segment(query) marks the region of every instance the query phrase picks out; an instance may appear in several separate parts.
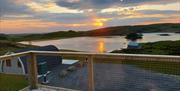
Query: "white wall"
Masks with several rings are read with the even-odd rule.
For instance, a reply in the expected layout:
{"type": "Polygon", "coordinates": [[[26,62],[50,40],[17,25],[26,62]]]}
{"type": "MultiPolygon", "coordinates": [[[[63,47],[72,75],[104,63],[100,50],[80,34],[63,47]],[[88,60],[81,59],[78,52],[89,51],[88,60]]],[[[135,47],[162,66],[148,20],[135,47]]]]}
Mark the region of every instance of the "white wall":
{"type": "Polygon", "coordinates": [[[3,73],[5,73],[9,74],[7,73],[12,74],[24,74],[23,67],[21,63],[21,67],[22,68],[18,67],[18,63],[19,59],[17,58],[13,58],[11,61],[11,66],[10,67],[6,66],[6,62],[3,63],[3,73]]]}

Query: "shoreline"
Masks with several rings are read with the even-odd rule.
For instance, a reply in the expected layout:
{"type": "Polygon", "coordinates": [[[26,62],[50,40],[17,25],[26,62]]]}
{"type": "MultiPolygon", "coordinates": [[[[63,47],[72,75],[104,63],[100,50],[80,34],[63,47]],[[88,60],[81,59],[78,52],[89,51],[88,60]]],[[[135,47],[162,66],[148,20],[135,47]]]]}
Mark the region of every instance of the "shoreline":
{"type": "MultiPolygon", "coordinates": [[[[32,42],[46,41],[52,40],[65,39],[75,38],[84,37],[106,37],[104,38],[108,37],[106,38],[110,37],[114,37],[119,36],[125,37],[127,35],[121,34],[123,35],[109,35],[95,36],[89,36],[91,35],[83,36],[85,35],[79,36],[65,37],[55,37],[49,38],[45,39],[47,38],[44,38],[40,39],[42,38],[38,39],[33,39],[25,40],[15,41],[19,43],[20,42],[34,41],[32,42]]],[[[148,33],[141,33],[143,34],[167,34],[171,33],[176,34],[180,34],[180,33],[176,32],[150,32],[148,33]]],[[[35,33],[35,35],[36,35],[36,34],[35,33]]],[[[161,35],[159,35],[159,36],[160,36],[161,35]]],[[[170,34],[170,36],[171,36],[171,35],[170,34]]]]}

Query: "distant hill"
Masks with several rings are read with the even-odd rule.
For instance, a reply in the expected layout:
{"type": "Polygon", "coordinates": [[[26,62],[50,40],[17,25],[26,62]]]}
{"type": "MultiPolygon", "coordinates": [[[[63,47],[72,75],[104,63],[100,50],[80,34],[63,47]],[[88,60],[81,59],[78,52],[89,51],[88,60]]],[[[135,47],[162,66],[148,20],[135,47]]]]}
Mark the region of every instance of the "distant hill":
{"type": "Polygon", "coordinates": [[[0,34],[0,40],[7,40],[8,39],[8,35],[2,34],[0,34]]]}
{"type": "Polygon", "coordinates": [[[165,23],[163,24],[158,24],[144,25],[128,26],[120,26],[110,27],[98,29],[86,31],[75,31],[71,30],[67,31],[61,31],[49,33],[39,34],[32,34],[16,35],[7,35],[9,36],[4,35],[2,36],[6,36],[1,38],[0,37],[0,41],[1,39],[5,40],[18,41],[37,40],[44,40],[49,39],[66,38],[78,37],[85,36],[109,36],[122,35],[126,35],[130,33],[146,33],[163,32],[175,32],[179,33],[180,31],[180,23],[165,23]]]}
{"type": "Polygon", "coordinates": [[[115,35],[125,35],[131,33],[147,33],[162,32],[180,32],[180,23],[165,23],[163,24],[158,24],[144,25],[128,26],[120,26],[110,27],[98,29],[89,31],[87,31],[87,35],[96,36],[102,36],[106,35],[104,36],[115,35]]]}

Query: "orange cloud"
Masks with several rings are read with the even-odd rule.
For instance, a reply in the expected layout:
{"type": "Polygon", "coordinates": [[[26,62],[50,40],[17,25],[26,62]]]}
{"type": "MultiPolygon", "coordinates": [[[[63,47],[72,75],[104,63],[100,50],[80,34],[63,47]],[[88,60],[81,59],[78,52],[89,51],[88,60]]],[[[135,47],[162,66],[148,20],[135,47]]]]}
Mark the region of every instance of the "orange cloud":
{"type": "Polygon", "coordinates": [[[135,14],[125,17],[126,18],[159,18],[168,17],[166,15],[160,14],[149,14],[151,15],[145,14],[141,14],[137,13],[137,15],[135,12],[135,14]]]}
{"type": "Polygon", "coordinates": [[[1,23],[1,28],[6,29],[19,29],[34,28],[45,28],[59,26],[59,24],[54,22],[47,22],[40,20],[26,20],[21,19],[17,20],[2,20],[1,23]]]}
{"type": "Polygon", "coordinates": [[[161,19],[160,21],[149,22],[145,22],[139,23],[136,25],[145,25],[152,24],[165,23],[180,23],[180,18],[169,18],[165,19],[161,19]]]}
{"type": "Polygon", "coordinates": [[[17,30],[32,29],[44,29],[58,27],[84,27],[95,26],[100,27],[98,26],[103,26],[105,21],[107,21],[107,19],[96,19],[91,22],[93,23],[86,22],[82,23],[68,24],[56,22],[45,21],[36,19],[29,20],[23,19],[14,19],[12,20],[1,20],[0,28],[3,30],[17,30]]]}
{"type": "Polygon", "coordinates": [[[171,18],[165,19],[160,20],[163,22],[174,23],[180,23],[180,16],[179,18],[176,18],[170,19],[171,18]]]}

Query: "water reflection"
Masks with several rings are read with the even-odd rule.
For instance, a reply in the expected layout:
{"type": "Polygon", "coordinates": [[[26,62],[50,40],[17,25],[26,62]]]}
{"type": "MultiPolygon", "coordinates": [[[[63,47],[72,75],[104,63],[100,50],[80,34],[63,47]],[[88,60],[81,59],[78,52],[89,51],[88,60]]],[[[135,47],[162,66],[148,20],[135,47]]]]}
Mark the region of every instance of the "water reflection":
{"type": "MultiPolygon", "coordinates": [[[[65,39],[48,40],[44,41],[32,41],[32,44],[35,45],[41,46],[50,45],[54,45],[60,49],[78,50],[80,51],[97,52],[103,53],[104,52],[110,52],[114,50],[118,50],[120,49],[127,48],[128,40],[126,40],[124,36],[109,36],[107,37],[81,37],[65,39]]],[[[180,34],[174,33],[167,33],[171,35],[172,36],[159,36],[160,33],[145,33],[143,37],[143,39],[137,41],[140,43],[154,42],[159,41],[176,40],[180,40],[180,34]]],[[[19,43],[29,44],[26,40],[25,42],[21,42],[19,43]]]]}
{"type": "Polygon", "coordinates": [[[98,42],[98,44],[97,48],[98,46],[97,51],[100,53],[104,53],[106,50],[105,45],[105,41],[102,39],[101,38],[98,42]]]}

